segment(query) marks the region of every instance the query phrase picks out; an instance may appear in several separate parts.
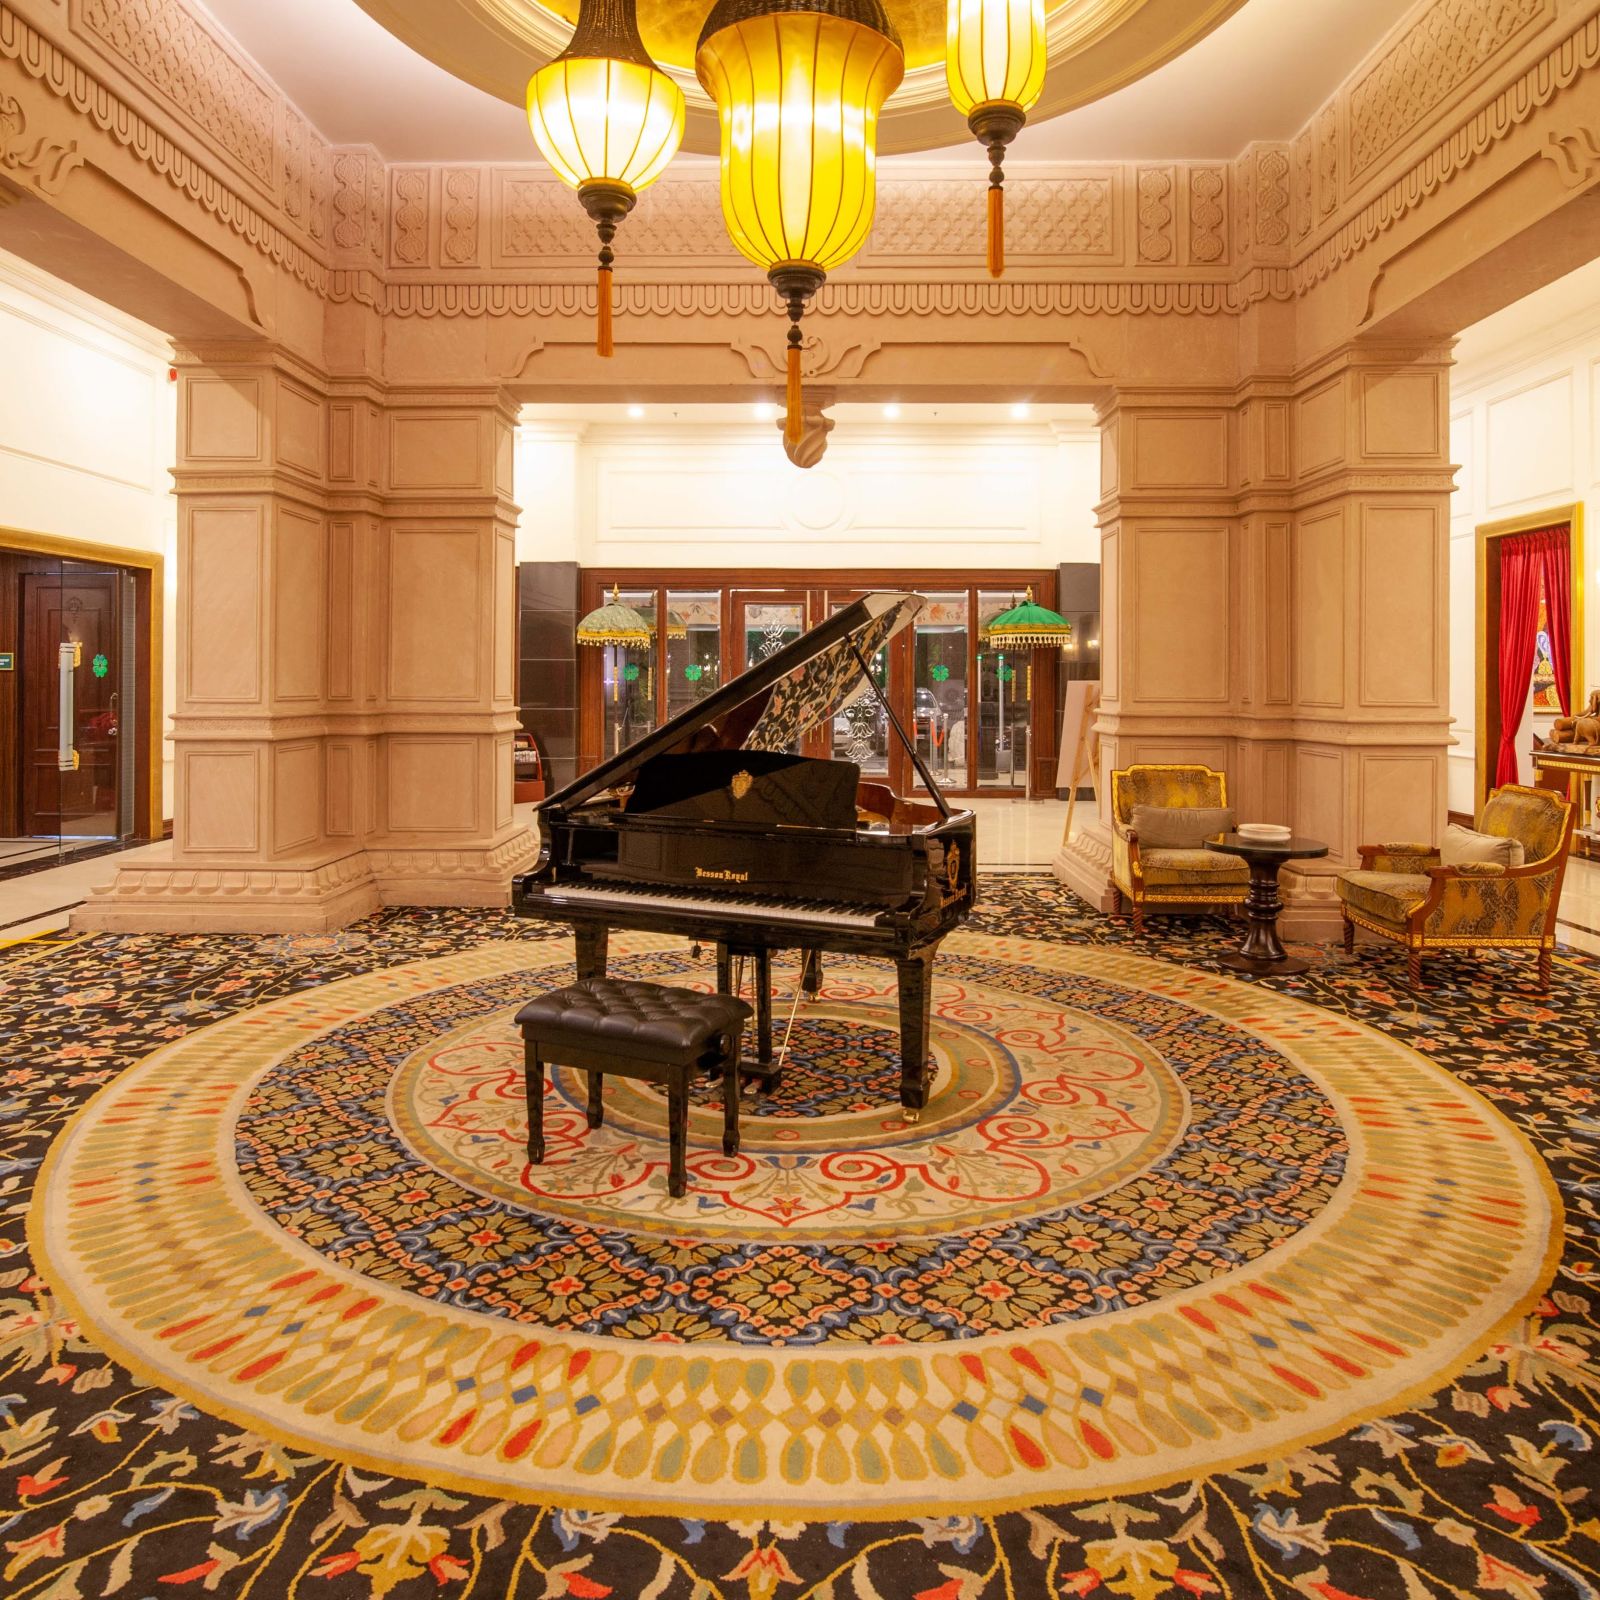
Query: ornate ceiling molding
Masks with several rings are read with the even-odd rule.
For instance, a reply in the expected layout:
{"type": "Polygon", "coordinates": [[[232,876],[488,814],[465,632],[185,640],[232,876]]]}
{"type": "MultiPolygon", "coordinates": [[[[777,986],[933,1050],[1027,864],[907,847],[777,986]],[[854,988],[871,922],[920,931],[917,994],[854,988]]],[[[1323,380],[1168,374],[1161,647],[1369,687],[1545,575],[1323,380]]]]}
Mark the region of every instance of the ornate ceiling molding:
{"type": "MultiPolygon", "coordinates": [[[[1184,52],[1242,6],[1245,0],[1046,0],[1050,67],[1043,93],[1029,120],[1037,122],[1098,99],[1138,79],[1184,52]]],[[[357,0],[374,19],[416,51],[463,80],[513,105],[523,106],[529,75],[567,46],[577,0],[357,0]]],[[[879,150],[886,154],[961,144],[969,137],[964,120],[949,105],[943,60],[945,0],[889,0],[889,10],[907,43],[907,75],[880,120],[879,150]]],[[[645,44],[684,91],[689,110],[684,149],[707,154],[717,151],[715,110],[693,72],[693,49],[706,6],[677,0],[643,0],[640,21],[645,44]]]]}

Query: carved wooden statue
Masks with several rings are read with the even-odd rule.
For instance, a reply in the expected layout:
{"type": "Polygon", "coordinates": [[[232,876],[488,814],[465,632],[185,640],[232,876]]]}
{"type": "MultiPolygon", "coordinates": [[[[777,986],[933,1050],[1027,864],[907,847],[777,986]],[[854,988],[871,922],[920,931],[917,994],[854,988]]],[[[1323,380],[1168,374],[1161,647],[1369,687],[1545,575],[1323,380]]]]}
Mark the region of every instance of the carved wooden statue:
{"type": "Polygon", "coordinates": [[[1557,718],[1552,727],[1550,738],[1552,744],[1600,748],[1600,689],[1591,690],[1584,710],[1572,716],[1557,718]]]}

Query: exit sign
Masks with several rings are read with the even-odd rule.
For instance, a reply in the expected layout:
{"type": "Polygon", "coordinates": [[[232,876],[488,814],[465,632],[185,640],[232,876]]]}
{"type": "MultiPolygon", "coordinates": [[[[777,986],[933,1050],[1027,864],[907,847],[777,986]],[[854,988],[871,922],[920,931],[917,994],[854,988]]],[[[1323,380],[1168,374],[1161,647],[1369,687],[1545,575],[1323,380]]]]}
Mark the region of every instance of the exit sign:
{"type": "Polygon", "coordinates": [[[14,652],[0,652],[0,671],[14,671],[14,652]]]}

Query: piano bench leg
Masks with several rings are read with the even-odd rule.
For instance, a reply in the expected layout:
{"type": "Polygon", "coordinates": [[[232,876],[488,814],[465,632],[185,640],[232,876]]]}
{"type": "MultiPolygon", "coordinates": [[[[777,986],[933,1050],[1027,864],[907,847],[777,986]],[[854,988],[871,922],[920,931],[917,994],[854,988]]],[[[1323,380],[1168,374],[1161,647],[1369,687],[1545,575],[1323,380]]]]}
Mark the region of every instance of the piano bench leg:
{"type": "Polygon", "coordinates": [[[672,1069],[668,1084],[669,1158],[668,1192],[672,1198],[682,1198],[687,1192],[686,1168],[687,1118],[687,1066],[672,1069]]]}
{"type": "Polygon", "coordinates": [[[527,1157],[530,1164],[542,1164],[545,1158],[545,1145],[543,1133],[543,1109],[544,1069],[538,1046],[530,1039],[525,1039],[525,1088],[528,1128],[527,1157]]]}
{"type": "Polygon", "coordinates": [[[722,1092],[724,1119],[722,1146],[723,1153],[727,1158],[737,1155],[739,1148],[740,1072],[741,1035],[734,1035],[723,1056],[722,1065],[722,1092]]]}
{"type": "Polygon", "coordinates": [[[591,1130],[601,1128],[603,1120],[602,1094],[604,1073],[592,1069],[588,1074],[588,1092],[586,1114],[587,1125],[591,1130]]]}

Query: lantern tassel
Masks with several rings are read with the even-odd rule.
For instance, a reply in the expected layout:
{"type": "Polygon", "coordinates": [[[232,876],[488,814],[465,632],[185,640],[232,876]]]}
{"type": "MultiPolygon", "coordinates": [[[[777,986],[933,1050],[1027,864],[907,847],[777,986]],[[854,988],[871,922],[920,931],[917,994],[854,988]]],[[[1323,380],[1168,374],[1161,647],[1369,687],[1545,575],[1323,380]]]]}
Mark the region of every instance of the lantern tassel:
{"type": "Polygon", "coordinates": [[[1003,276],[1005,268],[1004,223],[1004,188],[997,184],[988,188],[987,227],[987,262],[989,274],[996,279],[1003,276]]]}
{"type": "Polygon", "coordinates": [[[601,265],[597,271],[597,305],[596,354],[601,357],[611,357],[614,353],[612,299],[612,269],[610,265],[601,265]]]}
{"type": "Polygon", "coordinates": [[[803,432],[803,394],[801,372],[801,351],[798,343],[790,343],[787,350],[787,374],[785,440],[791,446],[799,445],[803,432]]]}

